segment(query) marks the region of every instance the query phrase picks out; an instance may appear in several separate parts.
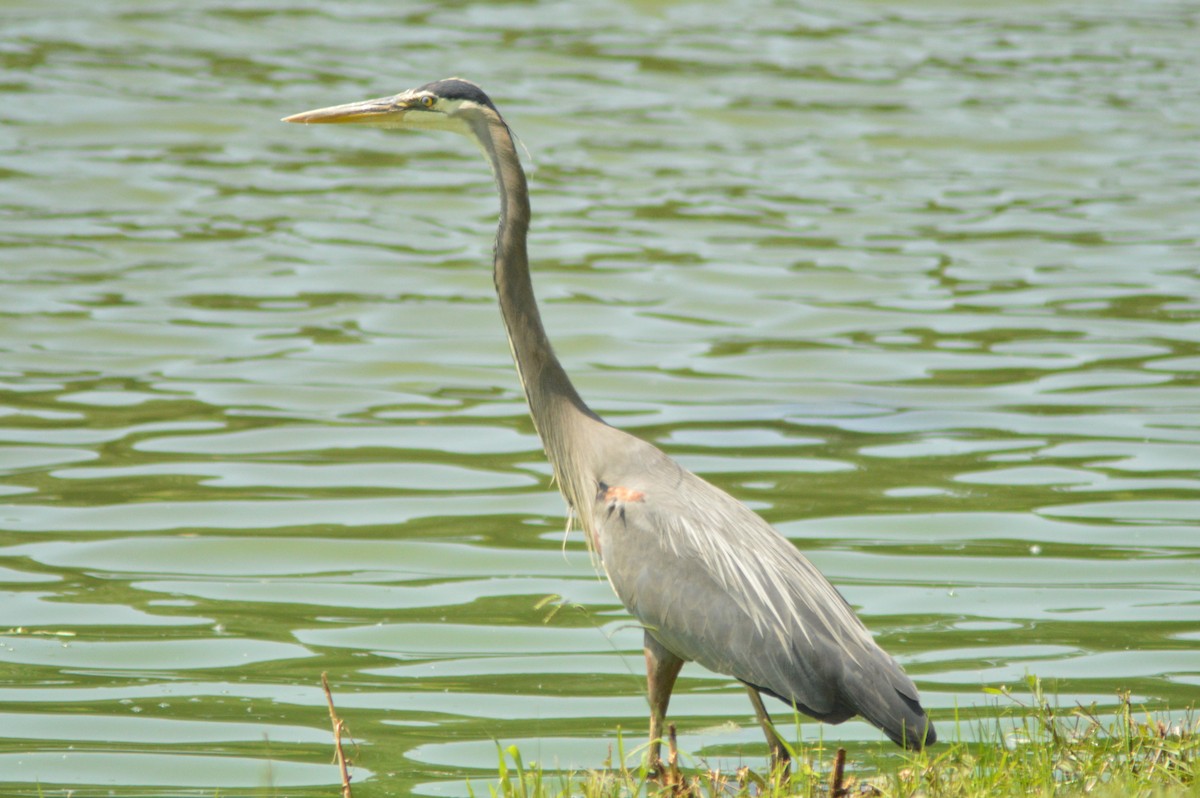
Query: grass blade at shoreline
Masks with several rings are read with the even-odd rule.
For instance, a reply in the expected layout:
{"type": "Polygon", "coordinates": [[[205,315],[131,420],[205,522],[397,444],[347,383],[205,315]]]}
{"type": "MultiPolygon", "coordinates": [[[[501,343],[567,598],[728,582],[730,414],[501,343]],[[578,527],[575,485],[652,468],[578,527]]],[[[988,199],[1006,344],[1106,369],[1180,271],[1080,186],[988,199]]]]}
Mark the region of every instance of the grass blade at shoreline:
{"type": "Polygon", "coordinates": [[[973,740],[955,739],[919,753],[882,753],[865,765],[848,761],[844,779],[832,778],[836,746],[798,744],[789,782],[742,767],[732,773],[700,768],[673,775],[665,785],[652,780],[645,764],[629,769],[621,742],[615,759],[603,769],[571,772],[544,771],[540,763],[523,763],[515,746],[500,749],[500,780],[488,787],[496,798],[627,798],[660,796],[749,798],[882,796],[886,798],[985,798],[1015,796],[1087,796],[1143,798],[1200,798],[1200,722],[1191,708],[1175,719],[1165,710],[1150,712],[1132,705],[1129,693],[1120,693],[1116,715],[1103,720],[1095,706],[1061,709],[1049,701],[1038,678],[1027,677],[1028,700],[1005,690],[987,689],[1010,703],[968,723],[977,730],[973,740]]]}

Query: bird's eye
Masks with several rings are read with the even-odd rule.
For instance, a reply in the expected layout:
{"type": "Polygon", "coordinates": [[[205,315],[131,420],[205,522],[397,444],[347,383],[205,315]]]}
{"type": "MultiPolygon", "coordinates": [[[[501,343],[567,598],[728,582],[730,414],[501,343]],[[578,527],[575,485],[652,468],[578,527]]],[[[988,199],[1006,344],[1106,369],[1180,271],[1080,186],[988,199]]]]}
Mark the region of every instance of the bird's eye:
{"type": "Polygon", "coordinates": [[[423,107],[428,108],[432,108],[435,102],[434,97],[427,95],[422,97],[421,97],[419,101],[423,107]]]}

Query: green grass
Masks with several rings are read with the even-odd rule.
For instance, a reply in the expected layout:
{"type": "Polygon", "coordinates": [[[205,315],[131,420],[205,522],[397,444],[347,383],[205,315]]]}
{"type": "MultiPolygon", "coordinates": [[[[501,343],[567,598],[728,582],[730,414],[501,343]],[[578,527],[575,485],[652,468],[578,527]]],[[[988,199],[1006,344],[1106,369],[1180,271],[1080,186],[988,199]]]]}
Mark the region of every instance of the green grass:
{"type": "Polygon", "coordinates": [[[730,774],[701,769],[668,774],[666,785],[651,780],[644,764],[630,769],[622,745],[602,770],[567,773],[546,772],[537,764],[526,765],[516,747],[500,747],[498,780],[486,788],[493,798],[629,798],[633,796],[729,797],[743,796],[825,798],[884,796],[888,798],[986,798],[1016,796],[1101,796],[1105,798],[1200,798],[1200,724],[1189,709],[1183,720],[1134,708],[1127,693],[1120,696],[1116,714],[1103,721],[1094,706],[1061,711],[1047,698],[1037,677],[1027,678],[1028,698],[1019,698],[1007,691],[988,690],[1006,700],[984,719],[970,722],[977,732],[967,741],[956,718],[952,733],[957,739],[914,754],[881,754],[865,766],[850,762],[838,796],[830,794],[834,749],[823,744],[796,747],[789,782],[743,768],[730,774]]]}

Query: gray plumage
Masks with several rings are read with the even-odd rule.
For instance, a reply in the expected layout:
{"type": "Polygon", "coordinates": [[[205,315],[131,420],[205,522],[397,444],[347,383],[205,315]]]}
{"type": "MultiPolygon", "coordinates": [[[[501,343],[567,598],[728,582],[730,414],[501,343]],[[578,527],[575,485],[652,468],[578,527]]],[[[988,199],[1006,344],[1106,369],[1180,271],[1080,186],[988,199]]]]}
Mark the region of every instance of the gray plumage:
{"type": "Polygon", "coordinates": [[[553,351],[542,324],[530,280],[525,243],[530,217],[527,185],[509,128],[488,96],[473,83],[452,77],[389,97],[296,114],[284,121],[307,123],[359,123],[385,127],[452,130],[474,139],[491,165],[499,191],[501,212],[494,253],[495,285],[514,360],[534,422],[561,491],[622,603],[644,626],[650,708],[651,762],[657,762],[663,721],[676,675],[684,661],[693,661],[745,683],[777,764],[788,757],[758,694],[771,694],[807,715],[835,724],[859,714],[900,745],[916,749],[937,739],[915,687],[895,661],[879,647],[841,595],[791,543],[738,500],[686,470],[654,446],[605,424],[579,397],[553,351]]]}

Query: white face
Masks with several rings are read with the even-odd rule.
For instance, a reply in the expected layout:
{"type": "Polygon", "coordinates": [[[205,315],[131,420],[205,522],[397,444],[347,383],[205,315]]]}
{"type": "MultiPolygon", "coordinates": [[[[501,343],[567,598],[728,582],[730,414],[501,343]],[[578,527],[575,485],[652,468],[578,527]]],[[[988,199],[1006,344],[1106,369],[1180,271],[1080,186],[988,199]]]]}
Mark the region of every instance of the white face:
{"type": "Polygon", "coordinates": [[[481,107],[477,104],[468,100],[439,98],[428,92],[405,92],[395,96],[392,101],[395,111],[381,115],[378,122],[366,122],[378,126],[402,129],[443,130],[469,135],[470,131],[469,126],[460,114],[481,107]]]}
{"type": "Polygon", "coordinates": [[[495,169],[494,158],[485,141],[484,128],[472,125],[489,117],[499,118],[491,108],[468,99],[444,99],[430,92],[417,89],[408,91],[392,96],[318,109],[286,117],[283,121],[306,124],[355,124],[383,128],[417,130],[444,130],[464,135],[477,145],[490,165],[495,169]]]}

